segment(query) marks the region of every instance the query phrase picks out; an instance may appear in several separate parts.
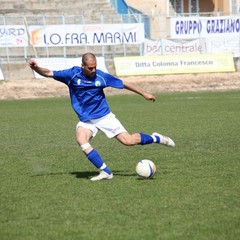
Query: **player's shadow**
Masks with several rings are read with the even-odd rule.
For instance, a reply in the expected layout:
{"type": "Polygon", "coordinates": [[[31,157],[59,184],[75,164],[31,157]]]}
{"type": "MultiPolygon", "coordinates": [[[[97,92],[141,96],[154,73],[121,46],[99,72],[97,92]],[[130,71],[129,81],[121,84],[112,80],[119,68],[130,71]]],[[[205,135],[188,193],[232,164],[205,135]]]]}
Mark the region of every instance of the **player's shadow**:
{"type": "MultiPolygon", "coordinates": [[[[70,174],[75,176],[77,178],[87,178],[87,179],[91,177],[96,176],[100,173],[96,171],[90,171],[92,172],[86,171],[83,172],[71,172],[70,174]]],[[[136,174],[132,173],[128,173],[121,171],[112,171],[113,175],[116,176],[136,176],[136,174]]]]}
{"type": "MultiPolygon", "coordinates": [[[[80,172],[78,171],[76,172],[69,172],[71,173],[63,172],[49,173],[43,172],[41,173],[37,173],[30,176],[33,177],[50,176],[59,175],[64,175],[68,174],[73,175],[77,178],[82,179],[88,179],[99,174],[99,171],[84,171],[80,172]]],[[[116,176],[121,176],[119,177],[128,176],[135,176],[137,175],[131,172],[128,173],[123,171],[112,171],[113,175],[116,176]]]]}
{"type": "Polygon", "coordinates": [[[95,171],[90,171],[92,172],[86,171],[82,172],[72,172],[69,174],[73,175],[77,178],[87,178],[87,179],[91,177],[95,176],[99,174],[99,172],[95,171]]]}
{"type": "MultiPolygon", "coordinates": [[[[77,178],[80,179],[89,179],[94,176],[96,176],[100,173],[97,171],[85,171],[81,172],[65,172],[47,173],[40,173],[31,175],[31,177],[51,176],[58,175],[64,175],[68,174],[73,175],[77,178]]],[[[112,172],[114,176],[125,177],[135,177],[137,176],[136,173],[123,171],[112,171],[112,172]]],[[[147,179],[137,177],[137,180],[145,180],[147,179]]],[[[150,180],[154,179],[155,178],[151,178],[150,180]]]]}

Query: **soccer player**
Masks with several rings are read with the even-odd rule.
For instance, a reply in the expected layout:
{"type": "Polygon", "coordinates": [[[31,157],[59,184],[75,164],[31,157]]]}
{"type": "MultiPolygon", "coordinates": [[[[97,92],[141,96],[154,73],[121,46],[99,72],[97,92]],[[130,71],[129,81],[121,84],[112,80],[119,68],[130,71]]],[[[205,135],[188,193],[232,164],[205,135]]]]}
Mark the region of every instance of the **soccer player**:
{"type": "Polygon", "coordinates": [[[115,138],[124,145],[129,146],[140,144],[144,145],[154,143],[161,144],[167,146],[174,147],[175,143],[170,138],[157,133],[152,133],[151,135],[139,132],[138,133],[130,134],[110,110],[103,90],[107,87],[122,89],[124,88],[142,96],[147,100],[155,102],[155,98],[152,94],[145,92],[132,85],[98,69],[97,66],[96,56],[91,53],[85,53],[82,57],[82,61],[81,66],[75,66],[69,69],[54,71],[39,66],[35,60],[30,60],[29,63],[30,68],[39,74],[45,77],[50,77],[67,85],[69,89],[72,107],[76,113],[79,119],[79,121],[76,127],[76,134],[77,142],[89,161],[97,168],[100,170],[100,174],[90,179],[93,181],[113,178],[113,174],[107,166],[98,152],[90,143],[92,138],[96,136],[99,129],[104,132],[108,138],[115,138]]]}

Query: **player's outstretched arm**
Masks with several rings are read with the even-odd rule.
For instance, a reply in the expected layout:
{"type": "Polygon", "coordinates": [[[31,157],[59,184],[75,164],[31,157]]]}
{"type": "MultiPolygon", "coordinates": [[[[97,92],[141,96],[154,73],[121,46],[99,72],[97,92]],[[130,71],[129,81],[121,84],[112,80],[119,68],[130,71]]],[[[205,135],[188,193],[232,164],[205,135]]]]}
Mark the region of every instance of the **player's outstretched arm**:
{"type": "Polygon", "coordinates": [[[53,77],[53,73],[52,70],[50,70],[46,68],[39,67],[36,61],[32,59],[28,62],[30,68],[39,74],[45,77],[53,77]]]}
{"type": "Polygon", "coordinates": [[[124,88],[128,90],[136,93],[142,96],[147,100],[155,102],[154,101],[156,100],[155,96],[152,95],[152,94],[145,92],[129,83],[123,82],[124,86],[124,88]]]}

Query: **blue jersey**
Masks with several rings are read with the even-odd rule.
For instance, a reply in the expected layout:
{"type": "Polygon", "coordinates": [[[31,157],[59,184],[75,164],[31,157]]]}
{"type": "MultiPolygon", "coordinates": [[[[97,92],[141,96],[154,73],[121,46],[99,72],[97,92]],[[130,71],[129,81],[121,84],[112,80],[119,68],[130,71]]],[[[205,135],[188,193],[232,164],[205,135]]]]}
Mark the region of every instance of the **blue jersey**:
{"type": "Polygon", "coordinates": [[[95,77],[92,78],[84,76],[83,72],[81,67],[76,67],[64,70],[57,71],[53,71],[53,75],[54,79],[64,83],[68,86],[71,100],[72,107],[78,116],[79,120],[85,122],[92,119],[100,118],[110,113],[110,109],[105,97],[103,89],[108,86],[115,88],[124,89],[123,81],[109,74],[97,69],[95,77]]]}

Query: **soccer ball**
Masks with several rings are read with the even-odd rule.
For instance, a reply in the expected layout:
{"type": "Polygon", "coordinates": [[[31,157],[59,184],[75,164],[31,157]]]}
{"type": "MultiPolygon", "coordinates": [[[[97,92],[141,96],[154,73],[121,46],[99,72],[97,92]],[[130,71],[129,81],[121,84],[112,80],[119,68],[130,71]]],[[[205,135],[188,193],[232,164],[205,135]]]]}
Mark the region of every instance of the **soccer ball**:
{"type": "Polygon", "coordinates": [[[136,172],[139,177],[144,178],[149,178],[153,177],[156,172],[156,167],[154,163],[150,160],[146,159],[139,161],[136,166],[136,172]]]}

